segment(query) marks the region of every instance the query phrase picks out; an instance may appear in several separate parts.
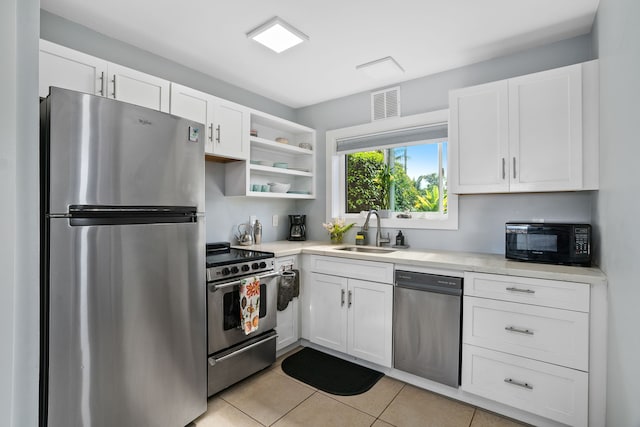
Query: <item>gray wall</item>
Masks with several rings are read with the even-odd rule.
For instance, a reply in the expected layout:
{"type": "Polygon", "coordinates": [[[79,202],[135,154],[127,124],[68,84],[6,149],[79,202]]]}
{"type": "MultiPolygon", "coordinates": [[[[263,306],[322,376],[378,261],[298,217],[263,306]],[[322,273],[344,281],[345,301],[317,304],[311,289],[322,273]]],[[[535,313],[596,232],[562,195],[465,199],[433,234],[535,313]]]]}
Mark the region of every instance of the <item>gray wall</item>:
{"type": "Polygon", "coordinates": [[[609,289],[607,426],[640,426],[640,406],[637,401],[640,394],[640,335],[636,327],[640,324],[638,305],[640,298],[640,265],[638,261],[640,234],[637,221],[640,216],[640,170],[637,163],[640,158],[640,109],[637,103],[640,98],[640,6],[639,0],[600,0],[596,22],[595,41],[600,60],[600,148],[601,182],[595,205],[595,218],[601,242],[600,264],[607,276],[609,289]]]}
{"type": "MultiPolygon", "coordinates": [[[[41,10],[41,38],[129,67],[173,81],[258,110],[291,120],[295,119],[295,113],[292,108],[207,75],[99,33],[46,11],[41,10]]],[[[233,241],[233,230],[237,224],[249,221],[250,215],[256,215],[263,224],[263,240],[270,241],[286,238],[288,220],[286,216],[280,219],[278,227],[272,227],[272,214],[285,215],[297,212],[295,201],[239,198],[225,197],[223,193],[224,189],[224,163],[206,162],[206,187],[207,241],[233,241]]]]}
{"type": "MultiPolygon", "coordinates": [[[[508,220],[541,219],[591,222],[593,192],[575,192],[574,193],[477,195],[459,196],[459,227],[458,231],[406,230],[408,243],[414,248],[472,251],[494,253],[504,253],[504,223],[508,220]]],[[[434,75],[401,83],[401,111],[403,116],[448,108],[448,90],[498,80],[595,59],[590,34],[434,75]]],[[[316,129],[318,137],[318,171],[325,172],[325,131],[370,122],[370,92],[365,92],[297,110],[297,121],[316,129]]],[[[307,227],[310,238],[327,240],[327,235],[320,223],[325,222],[325,200],[321,195],[317,200],[298,203],[307,215],[307,227]]],[[[325,173],[318,173],[318,195],[326,193],[325,173]]],[[[345,239],[351,240],[356,232],[352,229],[345,239]]],[[[387,230],[394,236],[396,229],[387,230]]]]}
{"type": "Polygon", "coordinates": [[[10,0],[0,2],[0,51],[2,55],[0,66],[0,81],[4,82],[0,98],[0,199],[3,203],[0,214],[0,330],[0,426],[37,426],[38,402],[39,277],[38,272],[39,243],[38,182],[38,46],[39,0],[10,0]]]}

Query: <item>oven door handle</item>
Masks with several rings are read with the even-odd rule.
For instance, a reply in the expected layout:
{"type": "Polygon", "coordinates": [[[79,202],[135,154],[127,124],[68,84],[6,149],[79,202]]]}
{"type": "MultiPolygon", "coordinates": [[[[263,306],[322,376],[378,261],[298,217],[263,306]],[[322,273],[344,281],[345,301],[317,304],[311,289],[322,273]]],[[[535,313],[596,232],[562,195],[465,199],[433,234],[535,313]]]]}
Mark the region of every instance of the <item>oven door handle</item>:
{"type": "MultiPolygon", "coordinates": [[[[238,285],[245,279],[241,279],[223,284],[211,284],[209,287],[209,291],[212,292],[234,286],[238,285]]],[[[259,276],[255,276],[260,280],[281,275],[281,272],[275,271],[270,273],[259,276]]]]}

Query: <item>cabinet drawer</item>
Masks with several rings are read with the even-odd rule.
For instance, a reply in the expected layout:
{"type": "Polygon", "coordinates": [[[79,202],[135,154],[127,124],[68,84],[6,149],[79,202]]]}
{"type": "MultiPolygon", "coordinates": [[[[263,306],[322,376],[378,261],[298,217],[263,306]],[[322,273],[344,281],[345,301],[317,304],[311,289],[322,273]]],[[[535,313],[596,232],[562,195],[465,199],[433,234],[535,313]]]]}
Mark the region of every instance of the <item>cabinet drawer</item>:
{"type": "Polygon", "coordinates": [[[589,326],[588,314],[578,312],[465,296],[463,303],[463,342],[512,354],[582,370],[588,372],[588,358],[589,326]]]}
{"type": "Polygon", "coordinates": [[[377,262],[334,257],[318,256],[311,256],[311,271],[326,274],[369,281],[393,284],[393,264],[389,263],[377,262]]]}
{"type": "Polygon", "coordinates": [[[532,360],[465,344],[463,348],[462,377],[462,390],[573,426],[586,426],[588,418],[588,373],[532,360]]]}
{"type": "Polygon", "coordinates": [[[465,282],[465,295],[503,300],[587,312],[589,311],[590,289],[588,284],[542,279],[479,273],[465,272],[464,278],[465,282]]]}

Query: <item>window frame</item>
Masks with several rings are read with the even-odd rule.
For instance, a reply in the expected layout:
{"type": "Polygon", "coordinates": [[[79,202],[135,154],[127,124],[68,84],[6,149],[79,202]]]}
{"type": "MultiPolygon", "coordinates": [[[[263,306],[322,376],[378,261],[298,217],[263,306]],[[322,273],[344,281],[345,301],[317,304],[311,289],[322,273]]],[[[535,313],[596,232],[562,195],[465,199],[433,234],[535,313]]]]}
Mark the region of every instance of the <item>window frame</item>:
{"type": "MultiPolygon", "coordinates": [[[[364,225],[365,217],[361,214],[347,214],[345,203],[345,153],[337,153],[337,141],[349,138],[362,137],[373,134],[392,131],[398,131],[408,128],[448,123],[449,119],[449,109],[445,109],[436,111],[409,116],[385,119],[370,123],[344,128],[327,131],[326,136],[326,187],[327,191],[326,204],[326,220],[330,222],[331,218],[342,217],[349,222],[354,222],[359,226],[364,225]]],[[[445,218],[440,213],[419,213],[423,218],[400,219],[396,218],[381,218],[381,228],[458,230],[458,195],[448,192],[448,212],[445,218]]],[[[447,138],[447,173],[451,171],[450,142],[447,138]]],[[[379,148],[389,148],[382,145],[379,148]]]]}

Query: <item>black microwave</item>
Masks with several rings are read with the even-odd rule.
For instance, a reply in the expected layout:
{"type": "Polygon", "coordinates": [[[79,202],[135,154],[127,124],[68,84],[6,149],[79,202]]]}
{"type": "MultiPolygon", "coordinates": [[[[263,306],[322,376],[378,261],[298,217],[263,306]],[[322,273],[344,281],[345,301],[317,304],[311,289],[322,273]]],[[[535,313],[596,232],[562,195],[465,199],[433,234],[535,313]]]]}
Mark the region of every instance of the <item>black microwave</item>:
{"type": "Polygon", "coordinates": [[[507,222],[505,228],[506,235],[505,242],[505,252],[506,258],[523,261],[584,266],[591,266],[592,255],[591,226],[587,224],[545,223],[515,222],[507,222]]]}

